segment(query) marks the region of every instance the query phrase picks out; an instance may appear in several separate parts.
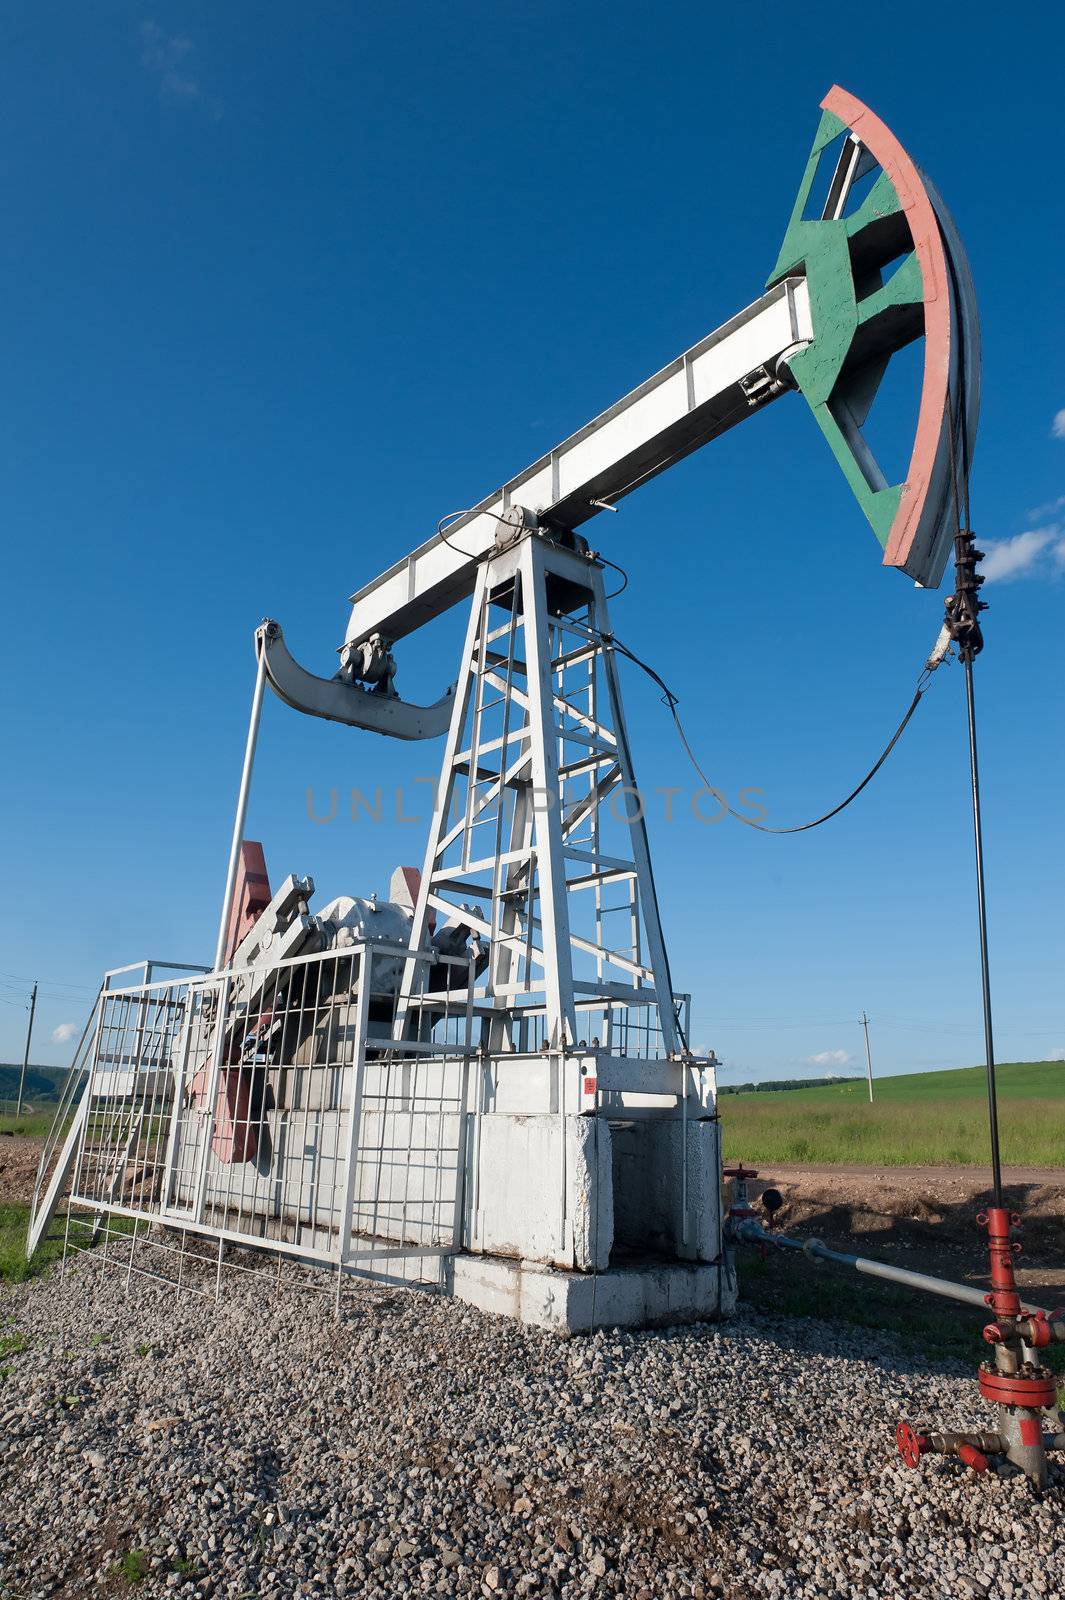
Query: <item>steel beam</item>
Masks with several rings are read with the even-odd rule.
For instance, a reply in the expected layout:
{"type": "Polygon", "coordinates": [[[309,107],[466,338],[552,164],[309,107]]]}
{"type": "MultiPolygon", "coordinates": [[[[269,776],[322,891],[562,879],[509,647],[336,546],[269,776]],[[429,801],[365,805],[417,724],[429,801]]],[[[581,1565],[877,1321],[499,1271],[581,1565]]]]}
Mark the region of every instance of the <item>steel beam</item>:
{"type": "Polygon", "coordinates": [[[783,279],[762,296],[451,524],[444,536],[436,535],[354,595],[346,642],[358,644],[377,632],[390,642],[410,633],[473,593],[477,564],[493,546],[501,516],[514,504],[536,512],[542,524],[561,529],[576,528],[610,505],[728,429],[784,390],[775,382],[778,359],[813,338],[806,281],[798,276],[783,279]]]}

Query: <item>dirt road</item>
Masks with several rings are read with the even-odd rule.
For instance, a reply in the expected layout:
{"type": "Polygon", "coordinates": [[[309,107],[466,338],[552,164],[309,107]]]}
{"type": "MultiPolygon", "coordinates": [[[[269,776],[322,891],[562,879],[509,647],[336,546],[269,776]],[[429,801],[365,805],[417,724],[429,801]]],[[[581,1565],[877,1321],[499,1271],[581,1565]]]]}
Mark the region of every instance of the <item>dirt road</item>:
{"type": "MultiPolygon", "coordinates": [[[[774,1178],[793,1183],[823,1178],[847,1178],[874,1179],[888,1183],[893,1187],[920,1187],[935,1183],[944,1183],[969,1189],[975,1194],[990,1190],[990,1168],[950,1166],[880,1166],[846,1163],[829,1166],[814,1164],[766,1165],[764,1176],[768,1177],[771,1169],[774,1178]]],[[[1065,1167],[1010,1167],[1004,1169],[1004,1180],[1010,1188],[1019,1185],[1058,1186],[1065,1192],[1065,1167]]]]}
{"type": "MultiPolygon", "coordinates": [[[[818,1236],[832,1247],[945,1276],[981,1284],[987,1272],[986,1233],[976,1224],[976,1215],[990,1200],[990,1173],[984,1168],[946,1167],[878,1167],[856,1164],[834,1166],[766,1164],[750,1189],[755,1196],[768,1185],[779,1189],[787,1202],[779,1217],[780,1226],[799,1236],[818,1236]]],[[[1017,1262],[1017,1281],[1033,1295],[1037,1290],[1051,1298],[1041,1303],[1056,1305],[1065,1297],[1065,1169],[1009,1168],[1004,1172],[1006,1202],[1022,1216],[1019,1235],[1023,1248],[1017,1262]]]]}

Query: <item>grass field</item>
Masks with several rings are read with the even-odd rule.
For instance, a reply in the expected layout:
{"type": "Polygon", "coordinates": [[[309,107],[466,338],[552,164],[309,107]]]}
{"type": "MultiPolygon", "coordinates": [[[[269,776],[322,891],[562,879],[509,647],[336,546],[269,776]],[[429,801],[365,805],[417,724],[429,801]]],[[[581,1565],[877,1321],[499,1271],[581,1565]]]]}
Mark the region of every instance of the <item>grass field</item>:
{"type": "MultiPolygon", "coordinates": [[[[874,1104],[869,1105],[865,1080],[821,1087],[723,1096],[719,1103],[726,1161],[839,1164],[848,1162],[892,1166],[919,1165],[985,1165],[988,1160],[986,1081],[983,1067],[876,1079],[874,1104]]],[[[1065,1166],[1065,1062],[1005,1063],[997,1069],[1003,1161],[1016,1165],[1065,1166]]]]}
{"type": "Polygon", "coordinates": [[[0,1134],[15,1133],[24,1136],[45,1136],[51,1128],[55,1113],[55,1106],[49,1106],[44,1108],[24,1110],[23,1115],[17,1119],[12,1112],[0,1109],[0,1134]]]}
{"type": "Polygon", "coordinates": [[[26,1238],[29,1220],[29,1207],[23,1204],[1,1202],[0,1207],[0,1280],[22,1281],[39,1274],[63,1253],[63,1226],[61,1220],[53,1226],[47,1238],[42,1242],[31,1263],[26,1260],[26,1238]]]}

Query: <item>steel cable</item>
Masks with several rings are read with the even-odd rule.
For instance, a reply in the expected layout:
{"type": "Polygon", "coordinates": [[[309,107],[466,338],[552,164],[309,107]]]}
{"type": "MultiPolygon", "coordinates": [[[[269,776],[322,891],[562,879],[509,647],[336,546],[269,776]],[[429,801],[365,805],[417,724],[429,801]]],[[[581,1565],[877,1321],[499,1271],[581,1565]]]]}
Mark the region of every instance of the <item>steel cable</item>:
{"type": "Polygon", "coordinates": [[[933,670],[926,666],[920,675],[912,701],[887,745],[873,766],[857,786],[837,805],[820,817],[799,825],[777,828],[760,823],[729,806],[723,793],[710,781],[697,759],[686,734],[677,709],[679,699],[656,671],[612,634],[599,633],[598,637],[632,662],[648,675],[662,691],[662,698],[672,717],[677,733],[687,757],[706,788],[724,809],[725,813],[744,825],[761,832],[778,835],[799,833],[819,826],[836,816],[852,803],[882,768],[901,737],[926,691],[933,670]]]}

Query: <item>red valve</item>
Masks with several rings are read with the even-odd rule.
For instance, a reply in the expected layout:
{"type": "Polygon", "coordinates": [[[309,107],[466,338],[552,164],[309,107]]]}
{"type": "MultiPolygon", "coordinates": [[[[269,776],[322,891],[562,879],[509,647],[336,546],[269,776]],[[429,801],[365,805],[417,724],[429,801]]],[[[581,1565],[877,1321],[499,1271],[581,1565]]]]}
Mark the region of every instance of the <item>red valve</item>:
{"type": "Polygon", "coordinates": [[[989,1467],[988,1457],[972,1446],[967,1444],[963,1444],[958,1447],[958,1458],[975,1473],[979,1474],[987,1471],[989,1467]]]}
{"type": "Polygon", "coordinates": [[[918,1468],[926,1443],[924,1437],[916,1433],[910,1424],[903,1422],[897,1426],[895,1435],[897,1448],[905,1464],[913,1468],[918,1468]]]}
{"type": "Polygon", "coordinates": [[[1043,1348],[1051,1343],[1052,1337],[1050,1324],[1045,1314],[1039,1310],[1031,1320],[1031,1338],[1027,1341],[1033,1348],[1043,1348]]]}

